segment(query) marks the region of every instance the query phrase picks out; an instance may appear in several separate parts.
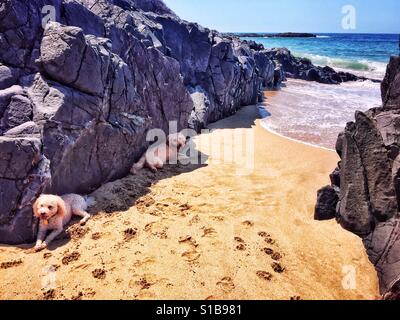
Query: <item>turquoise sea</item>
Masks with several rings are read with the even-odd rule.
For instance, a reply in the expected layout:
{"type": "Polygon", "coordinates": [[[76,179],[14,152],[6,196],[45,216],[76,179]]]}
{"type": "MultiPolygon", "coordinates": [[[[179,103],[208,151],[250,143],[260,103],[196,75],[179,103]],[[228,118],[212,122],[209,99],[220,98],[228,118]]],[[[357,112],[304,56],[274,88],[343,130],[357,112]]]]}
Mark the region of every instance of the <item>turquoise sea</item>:
{"type": "Polygon", "coordinates": [[[250,39],[263,44],[266,48],[281,47],[286,47],[296,56],[306,57],[311,59],[314,64],[321,65],[328,65],[335,68],[350,70],[355,73],[372,76],[379,78],[383,78],[386,66],[391,55],[399,55],[399,34],[345,34],[317,34],[317,38],[266,38],[262,37],[254,38],[242,38],[245,39],[250,39]]]}
{"type": "MultiPolygon", "coordinates": [[[[337,85],[329,85],[299,80],[289,80],[278,93],[266,101],[266,106],[269,116],[263,120],[263,126],[269,130],[287,137],[318,146],[333,149],[337,136],[344,128],[347,122],[354,120],[354,114],[356,110],[365,111],[373,107],[379,107],[381,103],[380,84],[369,81],[350,82],[337,85]]],[[[371,78],[383,80],[387,64],[391,55],[399,54],[399,35],[375,34],[318,34],[318,38],[247,38],[263,44],[266,48],[281,47],[287,47],[296,56],[310,58],[314,64],[323,66],[328,65],[338,70],[343,70],[371,78]]]]}

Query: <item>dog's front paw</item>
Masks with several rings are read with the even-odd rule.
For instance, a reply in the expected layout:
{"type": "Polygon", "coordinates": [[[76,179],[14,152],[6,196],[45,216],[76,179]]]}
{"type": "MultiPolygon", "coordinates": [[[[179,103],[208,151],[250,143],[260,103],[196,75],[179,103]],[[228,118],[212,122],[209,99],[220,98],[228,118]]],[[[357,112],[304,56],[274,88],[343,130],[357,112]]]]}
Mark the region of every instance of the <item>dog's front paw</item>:
{"type": "Polygon", "coordinates": [[[43,250],[47,248],[47,244],[44,242],[40,244],[37,244],[34,248],[35,252],[38,252],[43,250]]]}
{"type": "Polygon", "coordinates": [[[90,218],[91,217],[87,217],[87,218],[82,219],[79,224],[81,225],[79,226],[85,226],[87,222],[90,218]]]}

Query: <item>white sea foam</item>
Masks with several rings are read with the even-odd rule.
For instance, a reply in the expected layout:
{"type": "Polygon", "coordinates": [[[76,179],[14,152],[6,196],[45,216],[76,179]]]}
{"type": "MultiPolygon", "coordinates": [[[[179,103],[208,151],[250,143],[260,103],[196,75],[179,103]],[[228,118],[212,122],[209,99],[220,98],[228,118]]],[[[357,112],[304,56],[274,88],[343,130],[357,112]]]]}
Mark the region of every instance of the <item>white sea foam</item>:
{"type": "Polygon", "coordinates": [[[267,99],[266,104],[266,109],[272,115],[262,120],[264,126],[273,131],[287,137],[330,149],[334,148],[337,136],[344,128],[347,122],[354,120],[354,114],[356,110],[365,111],[373,107],[378,107],[381,103],[379,84],[370,81],[358,82],[349,82],[338,85],[328,85],[298,80],[289,80],[286,87],[282,88],[275,96],[267,99]]]}
{"type": "Polygon", "coordinates": [[[334,68],[338,71],[343,71],[352,73],[361,76],[369,78],[377,79],[381,80],[384,76],[386,71],[386,63],[367,60],[367,59],[356,60],[338,58],[334,58],[326,56],[314,54],[295,54],[295,55],[304,57],[310,59],[315,65],[322,66],[329,66],[334,68]]]}

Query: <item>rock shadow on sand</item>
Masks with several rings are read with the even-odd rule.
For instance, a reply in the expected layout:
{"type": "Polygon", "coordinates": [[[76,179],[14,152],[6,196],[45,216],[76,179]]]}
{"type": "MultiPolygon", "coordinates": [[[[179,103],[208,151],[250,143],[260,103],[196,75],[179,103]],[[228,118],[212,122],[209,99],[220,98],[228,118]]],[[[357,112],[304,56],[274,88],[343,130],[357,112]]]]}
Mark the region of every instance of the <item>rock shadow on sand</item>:
{"type": "Polygon", "coordinates": [[[142,169],[137,175],[129,175],[121,179],[111,182],[105,184],[95,191],[90,195],[96,200],[95,204],[89,208],[89,211],[92,215],[101,212],[112,214],[111,213],[127,211],[131,207],[135,206],[137,200],[151,192],[150,187],[159,181],[197,170],[208,165],[206,164],[208,156],[196,150],[197,156],[194,161],[192,157],[189,164],[185,165],[180,163],[176,164],[165,165],[164,168],[156,172],[155,173],[146,168],[142,169]]]}
{"type": "Polygon", "coordinates": [[[268,118],[273,115],[267,110],[267,106],[266,100],[256,105],[245,106],[238,110],[236,114],[212,124],[208,125],[208,129],[212,131],[222,129],[250,129],[256,125],[256,120],[268,118]]]}
{"type": "Polygon", "coordinates": [[[250,129],[256,125],[256,120],[264,117],[261,110],[264,106],[260,104],[259,106],[252,105],[243,107],[238,110],[236,114],[229,117],[221,120],[215,123],[209,124],[207,128],[212,131],[222,129],[250,129]]]}
{"type": "MultiPolygon", "coordinates": [[[[89,207],[87,211],[94,217],[98,214],[103,213],[109,214],[126,211],[136,205],[137,201],[151,192],[150,187],[159,181],[183,174],[188,173],[207,166],[208,155],[201,152],[195,149],[195,157],[190,158],[190,163],[186,165],[180,163],[165,165],[164,168],[154,173],[146,168],[142,169],[137,175],[128,174],[125,178],[106,183],[89,195],[95,199],[95,204],[89,207]]],[[[78,241],[86,235],[90,230],[90,219],[86,225],[80,225],[78,217],[73,216],[71,222],[64,228],[63,232],[54,239],[49,245],[47,250],[52,251],[64,246],[71,241],[78,241]]],[[[17,245],[0,245],[0,247],[15,247],[25,250],[29,250],[28,253],[34,253],[33,247],[36,243],[29,243],[17,245]]]]}

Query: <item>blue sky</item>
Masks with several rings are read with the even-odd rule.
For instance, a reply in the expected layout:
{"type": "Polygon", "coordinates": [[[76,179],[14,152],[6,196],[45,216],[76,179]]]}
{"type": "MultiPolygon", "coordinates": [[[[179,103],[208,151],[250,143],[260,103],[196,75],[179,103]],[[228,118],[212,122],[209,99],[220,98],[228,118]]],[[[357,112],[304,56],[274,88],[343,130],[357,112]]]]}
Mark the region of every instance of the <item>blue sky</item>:
{"type": "Polygon", "coordinates": [[[235,32],[301,32],[332,33],[341,32],[364,33],[400,33],[400,0],[267,0],[164,0],[168,6],[172,9],[183,19],[199,23],[204,26],[224,32],[230,31],[235,32]],[[346,5],[353,5],[356,10],[356,29],[348,31],[342,28],[342,8],[346,5]]]}

